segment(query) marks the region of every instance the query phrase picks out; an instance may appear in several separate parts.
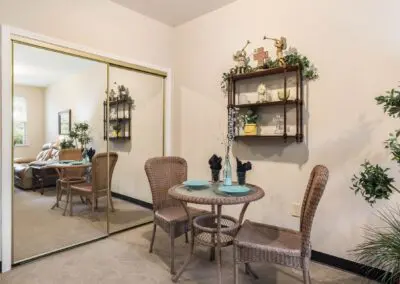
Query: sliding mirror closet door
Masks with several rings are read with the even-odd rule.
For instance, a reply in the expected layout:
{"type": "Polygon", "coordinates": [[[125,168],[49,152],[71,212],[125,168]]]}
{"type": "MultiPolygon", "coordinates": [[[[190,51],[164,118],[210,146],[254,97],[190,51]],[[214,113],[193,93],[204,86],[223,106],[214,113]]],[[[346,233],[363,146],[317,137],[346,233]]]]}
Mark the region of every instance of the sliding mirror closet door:
{"type": "Polygon", "coordinates": [[[109,70],[109,86],[110,90],[109,103],[108,128],[104,131],[108,131],[109,143],[110,163],[112,153],[119,157],[112,174],[110,171],[112,203],[114,210],[109,212],[109,224],[111,233],[150,222],[153,218],[151,209],[152,197],[148,181],[144,169],[145,162],[148,158],[163,156],[164,132],[164,78],[159,76],[128,69],[111,66],[109,70]]]}
{"type": "Polygon", "coordinates": [[[91,160],[93,153],[107,153],[107,142],[104,138],[103,127],[103,102],[106,98],[108,77],[107,64],[14,42],[13,47],[13,137],[14,141],[13,158],[13,180],[14,184],[13,207],[13,259],[14,263],[102,237],[107,236],[107,198],[102,198],[102,204],[93,199],[93,174],[91,160]]]}

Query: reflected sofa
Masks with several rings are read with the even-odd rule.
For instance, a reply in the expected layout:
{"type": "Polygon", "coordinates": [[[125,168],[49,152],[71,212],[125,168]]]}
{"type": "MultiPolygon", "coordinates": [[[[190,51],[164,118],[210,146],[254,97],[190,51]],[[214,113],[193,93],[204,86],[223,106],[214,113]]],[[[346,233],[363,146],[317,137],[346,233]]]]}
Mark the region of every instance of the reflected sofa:
{"type": "MultiPolygon", "coordinates": [[[[56,144],[48,143],[43,145],[41,150],[35,158],[23,157],[15,158],[13,163],[14,173],[14,185],[19,188],[24,189],[31,189],[40,187],[40,184],[34,179],[33,174],[33,170],[30,166],[37,165],[43,165],[44,162],[52,160],[58,160],[58,154],[59,150],[56,144]]],[[[43,176],[43,187],[55,186],[58,178],[57,172],[53,169],[45,169],[43,176]]]]}

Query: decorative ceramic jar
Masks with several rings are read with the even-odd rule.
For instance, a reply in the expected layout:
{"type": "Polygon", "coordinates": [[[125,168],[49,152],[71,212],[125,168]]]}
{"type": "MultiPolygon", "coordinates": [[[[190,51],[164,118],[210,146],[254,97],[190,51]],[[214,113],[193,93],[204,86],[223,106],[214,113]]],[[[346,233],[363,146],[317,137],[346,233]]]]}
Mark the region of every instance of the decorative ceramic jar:
{"type": "Polygon", "coordinates": [[[281,90],[277,92],[279,100],[283,101],[288,99],[290,96],[290,90],[286,90],[286,97],[285,94],[284,90],[281,90]]]}

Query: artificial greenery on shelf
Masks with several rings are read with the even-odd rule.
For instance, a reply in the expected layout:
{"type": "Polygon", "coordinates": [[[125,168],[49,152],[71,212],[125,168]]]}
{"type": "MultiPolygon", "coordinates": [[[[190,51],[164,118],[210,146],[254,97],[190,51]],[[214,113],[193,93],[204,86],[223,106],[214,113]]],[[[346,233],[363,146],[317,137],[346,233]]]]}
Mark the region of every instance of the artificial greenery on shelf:
{"type": "MultiPolygon", "coordinates": [[[[310,81],[318,79],[319,77],[318,71],[314,64],[305,56],[299,53],[295,47],[291,47],[285,52],[284,59],[285,63],[289,66],[298,65],[302,67],[303,79],[310,81]]],[[[268,69],[280,67],[279,63],[279,59],[272,59],[270,58],[262,68],[253,68],[249,65],[244,69],[244,73],[248,73],[256,71],[262,69],[268,69]]],[[[228,72],[224,72],[222,75],[221,88],[225,93],[228,89],[228,81],[231,76],[237,74],[237,68],[233,68],[228,72]]]]}
{"type": "MultiPolygon", "coordinates": [[[[400,283],[400,208],[398,204],[396,208],[388,208],[384,211],[377,212],[379,216],[387,226],[378,228],[366,227],[365,232],[364,241],[355,248],[352,252],[357,261],[369,266],[383,270],[385,272],[380,279],[382,283],[400,283]]],[[[374,165],[367,161],[362,165],[362,169],[359,175],[354,175],[351,188],[356,194],[360,193],[368,203],[372,205],[379,199],[389,199],[393,192],[400,192],[394,185],[395,179],[388,176],[388,168],[383,168],[378,165],[374,165]]],[[[395,89],[390,89],[385,95],[375,98],[378,105],[383,105],[384,112],[394,118],[400,118],[400,91],[395,89]]],[[[385,141],[385,148],[389,149],[393,160],[400,164],[400,146],[397,139],[400,135],[400,131],[398,130],[393,134],[389,134],[389,139],[385,141]]]]}
{"type": "Polygon", "coordinates": [[[245,114],[241,114],[239,117],[239,118],[241,121],[243,126],[247,125],[248,124],[256,124],[259,116],[253,109],[249,109],[245,114]]]}

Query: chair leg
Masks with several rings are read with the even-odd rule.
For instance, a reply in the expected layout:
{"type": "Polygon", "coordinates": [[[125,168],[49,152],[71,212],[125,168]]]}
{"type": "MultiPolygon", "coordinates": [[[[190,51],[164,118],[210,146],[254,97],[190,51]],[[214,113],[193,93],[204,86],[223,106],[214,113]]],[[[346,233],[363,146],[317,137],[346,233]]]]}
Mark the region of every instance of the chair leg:
{"type": "Polygon", "coordinates": [[[69,203],[69,197],[70,194],[67,190],[66,198],[66,202],[63,214],[64,217],[66,214],[66,213],[69,203]]]}
{"type": "Polygon", "coordinates": [[[154,242],[156,233],[156,225],[157,224],[153,223],[153,229],[151,241],[149,251],[149,253],[152,253],[153,249],[154,242]]]}
{"type": "Polygon", "coordinates": [[[94,198],[95,202],[95,209],[98,209],[98,198],[94,198]]]}
{"type": "Polygon", "coordinates": [[[70,201],[69,199],[70,205],[70,216],[74,215],[73,214],[72,198],[73,195],[70,189],[70,197],[69,195],[70,201]]]}
{"type": "Polygon", "coordinates": [[[111,207],[111,211],[114,212],[115,211],[112,198],[111,194],[110,193],[109,200],[111,207]]]}
{"type": "Polygon", "coordinates": [[[239,284],[238,275],[239,263],[238,265],[237,258],[237,250],[235,244],[233,247],[233,256],[234,272],[234,282],[232,283],[237,284],[239,284]]]}
{"type": "Polygon", "coordinates": [[[171,275],[175,274],[174,264],[175,256],[174,248],[175,234],[175,229],[173,225],[171,225],[170,228],[171,228],[170,231],[170,271],[171,275]]]}
{"type": "Polygon", "coordinates": [[[92,195],[91,206],[92,212],[92,216],[94,213],[96,207],[97,209],[97,197],[96,199],[94,195],[92,195]]]}
{"type": "Polygon", "coordinates": [[[189,242],[188,237],[188,233],[186,230],[185,235],[185,242],[188,243],[189,242]]]}
{"type": "Polygon", "coordinates": [[[309,271],[309,260],[307,259],[303,259],[303,280],[305,284],[311,284],[311,279],[309,271]]]}

